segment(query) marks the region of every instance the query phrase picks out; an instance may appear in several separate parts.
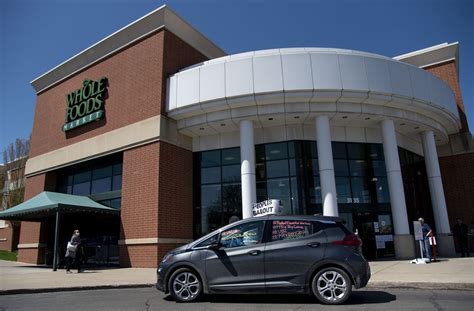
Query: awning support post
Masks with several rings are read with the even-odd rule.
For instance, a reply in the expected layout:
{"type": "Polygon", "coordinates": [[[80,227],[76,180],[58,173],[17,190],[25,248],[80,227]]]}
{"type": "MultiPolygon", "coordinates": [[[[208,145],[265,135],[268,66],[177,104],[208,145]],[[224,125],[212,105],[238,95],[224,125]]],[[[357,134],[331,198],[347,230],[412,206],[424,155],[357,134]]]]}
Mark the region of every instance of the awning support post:
{"type": "Polygon", "coordinates": [[[58,261],[58,248],[59,230],[59,223],[60,219],[59,210],[57,210],[56,213],[55,233],[54,247],[53,264],[53,271],[57,271],[58,261]]]}

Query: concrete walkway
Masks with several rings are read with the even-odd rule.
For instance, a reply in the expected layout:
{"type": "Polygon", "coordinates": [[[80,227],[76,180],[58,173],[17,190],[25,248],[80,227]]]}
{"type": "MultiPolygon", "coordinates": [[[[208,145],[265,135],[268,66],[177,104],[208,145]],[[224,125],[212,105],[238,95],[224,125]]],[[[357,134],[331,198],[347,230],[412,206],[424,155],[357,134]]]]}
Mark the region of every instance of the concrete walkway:
{"type": "MultiPolygon", "coordinates": [[[[87,270],[83,273],[66,274],[64,270],[53,271],[49,268],[27,264],[0,260],[0,294],[7,294],[37,292],[60,291],[98,288],[141,287],[153,286],[156,281],[156,268],[126,268],[87,270]]],[[[378,261],[370,263],[372,274],[368,287],[381,288],[407,287],[429,289],[451,289],[474,290],[474,258],[453,258],[444,259],[439,262],[423,265],[410,264],[409,261],[378,261]]]]}

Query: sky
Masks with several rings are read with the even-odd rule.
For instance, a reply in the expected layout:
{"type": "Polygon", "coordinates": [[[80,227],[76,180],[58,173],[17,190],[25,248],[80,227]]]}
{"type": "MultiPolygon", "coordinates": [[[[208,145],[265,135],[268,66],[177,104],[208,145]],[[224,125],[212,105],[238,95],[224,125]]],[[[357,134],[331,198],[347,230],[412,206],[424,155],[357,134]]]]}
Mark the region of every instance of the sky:
{"type": "Polygon", "coordinates": [[[474,0],[353,0],[314,1],[306,0],[281,1],[277,0],[254,1],[244,0],[234,1],[216,0],[198,1],[104,0],[0,0],[0,152],[17,138],[28,138],[32,130],[35,106],[35,93],[30,81],[117,30],[164,4],[169,5],[174,11],[229,54],[264,49],[290,47],[332,47],[366,51],[392,57],[446,42],[460,42],[460,84],[470,128],[474,132],[474,0]]]}

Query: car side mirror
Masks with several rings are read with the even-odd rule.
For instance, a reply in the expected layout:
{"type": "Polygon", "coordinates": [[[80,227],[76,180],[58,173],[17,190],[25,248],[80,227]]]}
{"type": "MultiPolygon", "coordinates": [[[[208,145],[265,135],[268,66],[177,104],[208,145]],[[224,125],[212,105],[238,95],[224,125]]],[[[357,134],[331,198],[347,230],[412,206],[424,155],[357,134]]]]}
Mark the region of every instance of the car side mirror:
{"type": "Polygon", "coordinates": [[[216,251],[220,249],[222,246],[223,245],[219,242],[214,242],[206,247],[208,248],[206,249],[216,251]]]}

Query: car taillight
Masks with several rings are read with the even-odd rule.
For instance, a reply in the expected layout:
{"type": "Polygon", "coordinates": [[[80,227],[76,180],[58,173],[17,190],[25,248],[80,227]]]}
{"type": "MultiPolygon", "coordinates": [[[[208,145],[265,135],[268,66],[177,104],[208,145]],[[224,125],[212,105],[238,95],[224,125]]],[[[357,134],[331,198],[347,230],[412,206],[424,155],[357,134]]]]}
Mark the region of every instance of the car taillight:
{"type": "Polygon", "coordinates": [[[358,247],[362,245],[362,241],[361,240],[357,235],[353,234],[349,235],[346,235],[343,240],[335,241],[332,243],[336,245],[341,245],[358,247]]]}

